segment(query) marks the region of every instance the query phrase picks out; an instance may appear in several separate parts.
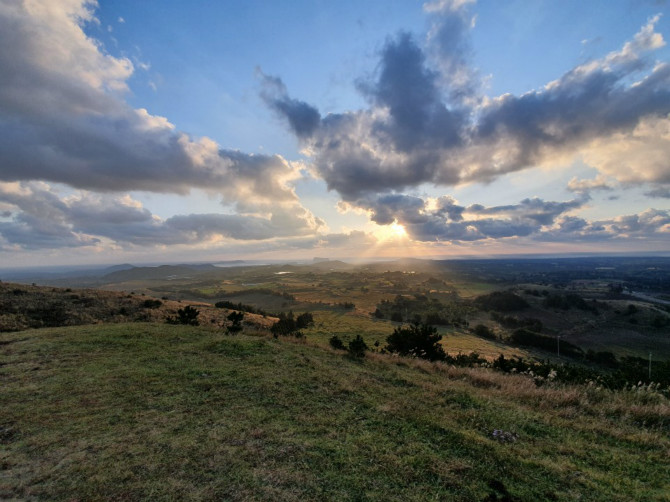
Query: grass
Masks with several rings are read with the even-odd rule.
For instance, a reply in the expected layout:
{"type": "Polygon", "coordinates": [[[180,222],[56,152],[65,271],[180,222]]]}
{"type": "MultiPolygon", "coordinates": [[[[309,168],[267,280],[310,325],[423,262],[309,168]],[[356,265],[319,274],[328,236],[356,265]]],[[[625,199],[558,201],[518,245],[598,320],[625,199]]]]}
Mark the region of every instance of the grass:
{"type": "Polygon", "coordinates": [[[121,324],[35,330],[0,334],[2,397],[0,432],[0,499],[73,500],[485,500],[668,500],[669,404],[663,397],[651,392],[612,392],[588,387],[536,387],[530,378],[373,354],[360,361],[322,347],[286,339],[243,335],[230,338],[203,328],[149,324],[121,324]],[[493,430],[517,433],[517,441],[495,440],[493,430]]]}

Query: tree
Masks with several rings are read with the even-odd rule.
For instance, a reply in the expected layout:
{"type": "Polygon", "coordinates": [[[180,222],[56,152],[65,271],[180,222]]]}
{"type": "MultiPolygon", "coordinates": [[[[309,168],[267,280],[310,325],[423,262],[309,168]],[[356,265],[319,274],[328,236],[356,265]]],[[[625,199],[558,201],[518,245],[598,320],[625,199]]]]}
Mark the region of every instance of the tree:
{"type": "Polygon", "coordinates": [[[446,354],[440,343],[442,336],[437,333],[437,328],[427,324],[414,322],[407,327],[403,326],[395,328],[393,333],[387,337],[387,343],[386,350],[404,356],[414,356],[433,361],[446,359],[446,354]]]}

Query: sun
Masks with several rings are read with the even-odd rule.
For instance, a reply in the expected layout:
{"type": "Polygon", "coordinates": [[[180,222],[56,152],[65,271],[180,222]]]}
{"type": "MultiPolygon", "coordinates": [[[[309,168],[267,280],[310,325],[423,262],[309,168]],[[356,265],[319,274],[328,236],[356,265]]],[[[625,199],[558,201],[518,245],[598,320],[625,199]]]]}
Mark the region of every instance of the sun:
{"type": "Polygon", "coordinates": [[[389,225],[378,225],[375,230],[375,234],[380,241],[400,240],[404,240],[408,239],[408,235],[403,225],[396,222],[394,222],[389,225]]]}

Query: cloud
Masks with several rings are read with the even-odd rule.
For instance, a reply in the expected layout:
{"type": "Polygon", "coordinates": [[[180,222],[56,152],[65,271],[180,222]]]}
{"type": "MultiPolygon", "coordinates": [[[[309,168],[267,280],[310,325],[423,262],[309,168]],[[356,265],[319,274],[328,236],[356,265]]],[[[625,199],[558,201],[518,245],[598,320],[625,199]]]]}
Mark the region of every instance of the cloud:
{"type": "Polygon", "coordinates": [[[605,176],[598,174],[595,179],[578,179],[574,176],[568,183],[567,189],[572,192],[587,195],[593,190],[600,190],[609,191],[613,190],[613,186],[610,184],[605,176]]]}
{"type": "Polygon", "coordinates": [[[266,103],[282,117],[286,118],[291,129],[299,138],[303,138],[311,136],[318,126],[321,119],[320,114],[316,108],[302,101],[291,99],[288,95],[285,85],[279,78],[265,75],[259,67],[257,71],[262,81],[262,87],[261,96],[266,103]]]}
{"type": "Polygon", "coordinates": [[[646,196],[656,198],[665,198],[670,199],[670,187],[657,187],[645,193],[646,196]]]}
{"type": "Polygon", "coordinates": [[[481,90],[480,85],[481,79],[476,71],[470,64],[473,52],[470,40],[469,33],[475,24],[475,17],[469,14],[468,9],[469,4],[473,4],[475,0],[452,0],[424,4],[424,11],[430,14],[431,26],[427,35],[427,51],[428,55],[439,71],[441,85],[446,91],[450,100],[457,103],[470,101],[476,98],[481,90]]]}
{"type": "Polygon", "coordinates": [[[605,220],[589,221],[571,214],[584,206],[589,198],[582,196],[572,200],[560,202],[533,198],[524,199],[517,204],[494,206],[475,204],[466,207],[459,205],[453,198],[446,196],[425,201],[418,197],[399,194],[390,194],[363,201],[357,201],[358,207],[367,207],[371,220],[381,225],[396,223],[402,225],[411,239],[422,242],[445,242],[454,243],[519,239],[541,242],[606,242],[628,240],[664,241],[670,238],[670,212],[666,210],[648,209],[639,214],[627,215],[605,220]]]}
{"type": "Polygon", "coordinates": [[[534,237],[537,240],[552,242],[583,242],[632,241],[649,242],[654,241],[667,242],[670,237],[670,211],[664,210],[648,209],[638,214],[619,216],[611,219],[588,222],[580,218],[572,217],[561,218],[554,227],[534,237]]]}
{"type": "MultiPolygon", "coordinates": [[[[670,183],[670,164],[668,160],[670,156],[670,116],[666,115],[662,117],[644,117],[630,130],[617,132],[608,137],[599,138],[594,140],[583,149],[583,160],[602,172],[626,184],[657,183],[670,183]]],[[[670,65],[663,69],[670,77],[670,65]]],[[[670,81],[665,85],[670,85],[670,81]]]]}
{"type": "MultiPolygon", "coordinates": [[[[666,160],[670,151],[670,65],[663,62],[653,64],[647,55],[665,45],[662,35],[654,30],[659,16],[652,17],[620,50],[578,66],[544,87],[518,96],[507,94],[491,99],[476,95],[466,50],[472,18],[467,15],[467,2],[440,2],[426,7],[435,17],[426,47],[421,47],[411,34],[401,33],[387,41],[380,54],[379,66],[373,78],[358,83],[358,87],[370,103],[367,109],[327,115],[317,122],[316,118],[298,135],[311,155],[315,170],[348,203],[378,192],[401,192],[425,183],[446,186],[475,182],[490,182],[507,173],[581,158],[604,174],[624,183],[668,182],[670,175],[666,160]],[[451,73],[441,70],[440,63],[462,69],[451,73]]],[[[291,122],[292,108],[273,107],[291,122]]],[[[290,98],[282,84],[281,97],[287,103],[302,103],[290,98]]]]}
{"type": "Polygon", "coordinates": [[[46,183],[34,182],[30,183],[0,183],[0,201],[7,209],[3,211],[3,217],[9,221],[0,222],[0,235],[7,244],[23,249],[54,248],[90,246],[106,242],[111,245],[124,247],[135,246],[191,245],[196,246],[218,241],[255,241],[289,237],[314,236],[324,223],[305,210],[295,206],[277,207],[267,216],[248,214],[198,214],[178,215],[163,219],[153,214],[130,196],[116,196],[79,192],[73,195],[63,196],[46,183]]]}
{"type": "Polygon", "coordinates": [[[452,197],[444,196],[436,199],[424,200],[419,197],[401,194],[383,194],[371,198],[358,200],[354,205],[368,209],[372,221],[380,225],[388,225],[395,222],[402,225],[411,239],[424,242],[439,241],[471,241],[517,237],[524,237],[543,232],[545,228],[551,227],[562,216],[583,206],[587,199],[581,198],[563,202],[545,201],[538,198],[523,199],[519,204],[487,207],[476,203],[467,207],[459,205],[452,197]]]}
{"type": "Polygon", "coordinates": [[[232,150],[223,150],[209,138],[194,139],[179,131],[165,118],[153,115],[143,109],[133,109],[122,99],[134,67],[130,60],[109,55],[98,42],[86,36],[82,28],[86,23],[97,22],[93,12],[96,2],[71,0],[66,2],[5,2],[0,9],[0,166],[0,181],[41,180],[66,184],[72,187],[102,192],[135,190],[184,194],[194,187],[222,194],[227,202],[264,203],[297,201],[295,194],[287,182],[300,176],[292,164],[277,155],[254,155],[232,150]]]}

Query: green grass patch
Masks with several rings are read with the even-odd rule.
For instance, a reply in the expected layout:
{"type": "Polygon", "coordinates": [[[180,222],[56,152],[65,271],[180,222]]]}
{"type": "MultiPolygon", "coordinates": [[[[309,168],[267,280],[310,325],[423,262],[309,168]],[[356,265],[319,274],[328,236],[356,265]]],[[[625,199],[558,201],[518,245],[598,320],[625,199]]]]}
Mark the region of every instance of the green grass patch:
{"type": "MultiPolygon", "coordinates": [[[[550,500],[667,500],[669,431],[641,424],[640,417],[669,415],[667,400],[588,388],[535,386],[528,377],[497,374],[485,369],[458,369],[427,362],[372,355],[361,361],[309,343],[247,335],[228,337],[195,327],[152,324],[129,324],[57,328],[0,335],[2,398],[0,498],[50,500],[438,500],[550,500]],[[493,434],[496,430],[515,435],[512,441],[493,434]]],[[[342,324],[362,322],[357,317],[341,315],[342,324]]]]}

